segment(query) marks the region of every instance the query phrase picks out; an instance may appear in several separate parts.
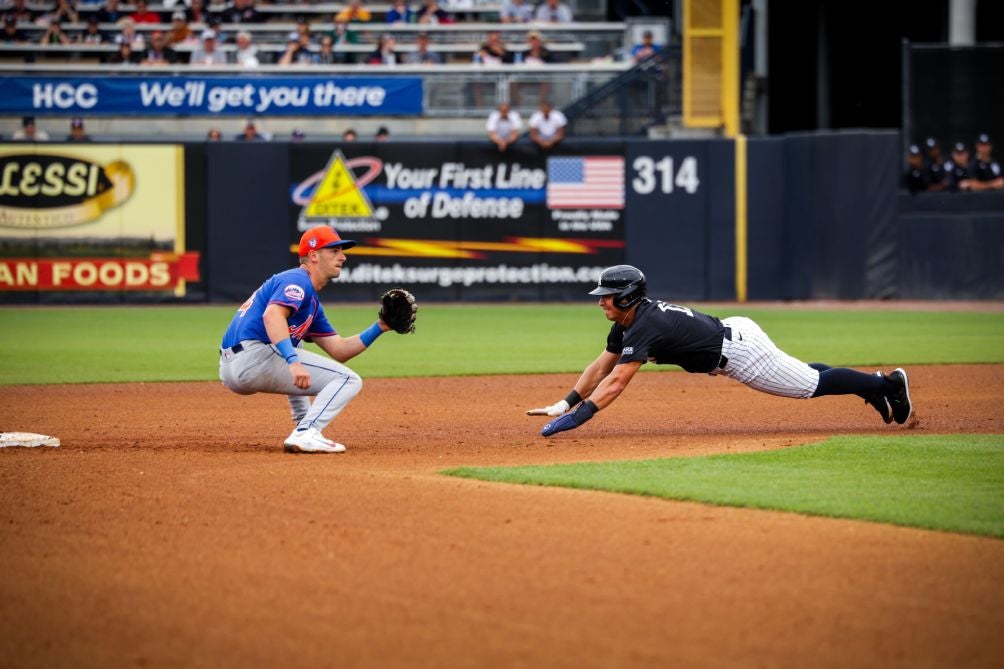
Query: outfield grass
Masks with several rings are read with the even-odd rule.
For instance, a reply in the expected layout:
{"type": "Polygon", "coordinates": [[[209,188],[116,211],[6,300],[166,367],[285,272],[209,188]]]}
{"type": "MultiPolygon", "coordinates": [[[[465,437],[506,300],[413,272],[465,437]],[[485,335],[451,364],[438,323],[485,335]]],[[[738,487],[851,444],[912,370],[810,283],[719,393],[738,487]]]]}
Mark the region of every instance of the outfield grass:
{"type": "MultiPolygon", "coordinates": [[[[0,308],[0,384],[202,380],[217,378],[217,347],[236,305],[225,306],[0,308]]],[[[420,307],[417,334],[402,337],[389,333],[350,365],[365,377],[577,372],[602,351],[609,325],[595,304],[571,305],[424,305],[420,307]]],[[[1004,355],[1004,313],[969,313],[787,310],[782,308],[708,311],[722,317],[741,313],[756,319],[782,348],[803,360],[864,367],[942,363],[1003,363],[1004,355]]],[[[327,307],[329,319],[342,333],[355,334],[374,321],[376,306],[341,306],[333,304],[327,307]]]]}
{"type": "Polygon", "coordinates": [[[445,474],[488,481],[601,490],[729,506],[788,511],[812,515],[863,520],[1004,538],[1004,435],[933,435],[896,437],[848,436],[832,438],[822,443],[764,452],[626,462],[586,463],[538,466],[448,469],[445,474]]]}

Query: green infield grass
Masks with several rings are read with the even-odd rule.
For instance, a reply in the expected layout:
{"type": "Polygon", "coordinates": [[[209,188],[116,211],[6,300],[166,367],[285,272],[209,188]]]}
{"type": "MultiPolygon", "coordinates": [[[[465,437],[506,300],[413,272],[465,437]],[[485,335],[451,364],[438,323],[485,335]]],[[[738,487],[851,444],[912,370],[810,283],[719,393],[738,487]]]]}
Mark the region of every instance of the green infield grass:
{"type": "MultiPolygon", "coordinates": [[[[216,379],[219,341],[237,306],[0,307],[0,384],[205,380],[216,379]]],[[[590,304],[545,305],[421,305],[416,335],[387,334],[349,364],[365,377],[388,377],[578,372],[603,349],[609,325],[597,306],[590,304]]],[[[707,309],[719,317],[740,314],[755,318],[783,349],[805,360],[870,368],[935,363],[1004,363],[1004,313],[828,311],[777,308],[733,309],[707,309]]],[[[377,306],[342,306],[336,303],[326,306],[330,321],[344,334],[357,334],[374,320],[377,306]]]]}
{"type": "Polygon", "coordinates": [[[871,521],[1004,538],[1004,435],[928,435],[895,437],[851,436],[834,437],[824,442],[765,452],[654,460],[511,467],[449,469],[444,474],[495,482],[566,487],[634,494],[720,505],[795,512],[804,514],[871,521]]]}

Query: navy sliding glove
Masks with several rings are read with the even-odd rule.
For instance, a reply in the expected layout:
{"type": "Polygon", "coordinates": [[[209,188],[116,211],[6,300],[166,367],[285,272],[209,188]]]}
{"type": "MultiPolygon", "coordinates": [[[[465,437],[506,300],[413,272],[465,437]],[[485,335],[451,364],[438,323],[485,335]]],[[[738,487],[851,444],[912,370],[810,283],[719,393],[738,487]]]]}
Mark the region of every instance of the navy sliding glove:
{"type": "Polygon", "coordinates": [[[590,400],[586,400],[579,405],[574,411],[567,413],[548,423],[543,427],[540,433],[543,437],[548,437],[556,433],[576,428],[591,419],[598,410],[594,403],[590,400]]]}

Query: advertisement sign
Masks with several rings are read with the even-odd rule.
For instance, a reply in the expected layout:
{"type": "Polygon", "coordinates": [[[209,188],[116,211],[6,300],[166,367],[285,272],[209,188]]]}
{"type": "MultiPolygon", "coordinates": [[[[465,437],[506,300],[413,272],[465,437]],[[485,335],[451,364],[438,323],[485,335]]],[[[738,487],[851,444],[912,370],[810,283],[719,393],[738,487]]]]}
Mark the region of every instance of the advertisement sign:
{"type": "Polygon", "coordinates": [[[0,147],[0,291],[153,291],[184,295],[186,281],[199,281],[198,253],[185,253],[183,148],[174,146],[67,145],[13,144],[0,147]]]}
{"type": "Polygon", "coordinates": [[[512,147],[503,155],[493,146],[423,143],[420,151],[403,142],[379,145],[349,146],[300,145],[292,148],[290,194],[291,243],[310,226],[331,225],[344,237],[358,241],[338,281],[339,290],[368,296],[392,284],[415,286],[428,296],[446,299],[462,295],[466,299],[580,299],[604,267],[622,262],[624,250],[625,165],[623,155],[611,155],[611,145],[577,145],[575,155],[547,155],[530,146],[512,147]]]}
{"type": "Polygon", "coordinates": [[[423,110],[423,85],[420,77],[339,77],[311,76],[289,77],[230,77],[149,75],[145,76],[76,77],[46,77],[6,76],[0,79],[0,114],[104,114],[165,116],[212,115],[238,116],[385,115],[420,115],[423,110]]]}

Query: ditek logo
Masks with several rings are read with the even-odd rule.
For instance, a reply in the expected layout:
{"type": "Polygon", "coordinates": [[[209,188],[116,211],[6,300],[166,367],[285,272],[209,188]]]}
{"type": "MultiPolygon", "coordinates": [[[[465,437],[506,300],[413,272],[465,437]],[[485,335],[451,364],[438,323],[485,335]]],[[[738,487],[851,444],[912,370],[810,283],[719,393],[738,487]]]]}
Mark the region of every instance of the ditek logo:
{"type": "Polygon", "coordinates": [[[633,347],[628,346],[630,347],[624,347],[621,355],[631,355],[635,352],[634,351],[633,347]]]}
{"type": "Polygon", "coordinates": [[[296,186],[293,195],[293,202],[302,206],[298,221],[298,229],[304,231],[321,224],[329,225],[341,231],[380,231],[379,219],[386,218],[386,211],[375,210],[362,188],[381,173],[383,164],[379,159],[372,157],[360,157],[347,161],[341,151],[335,150],[325,169],[314,174],[296,186]],[[366,172],[357,177],[352,171],[358,167],[367,168],[366,172]]]}

